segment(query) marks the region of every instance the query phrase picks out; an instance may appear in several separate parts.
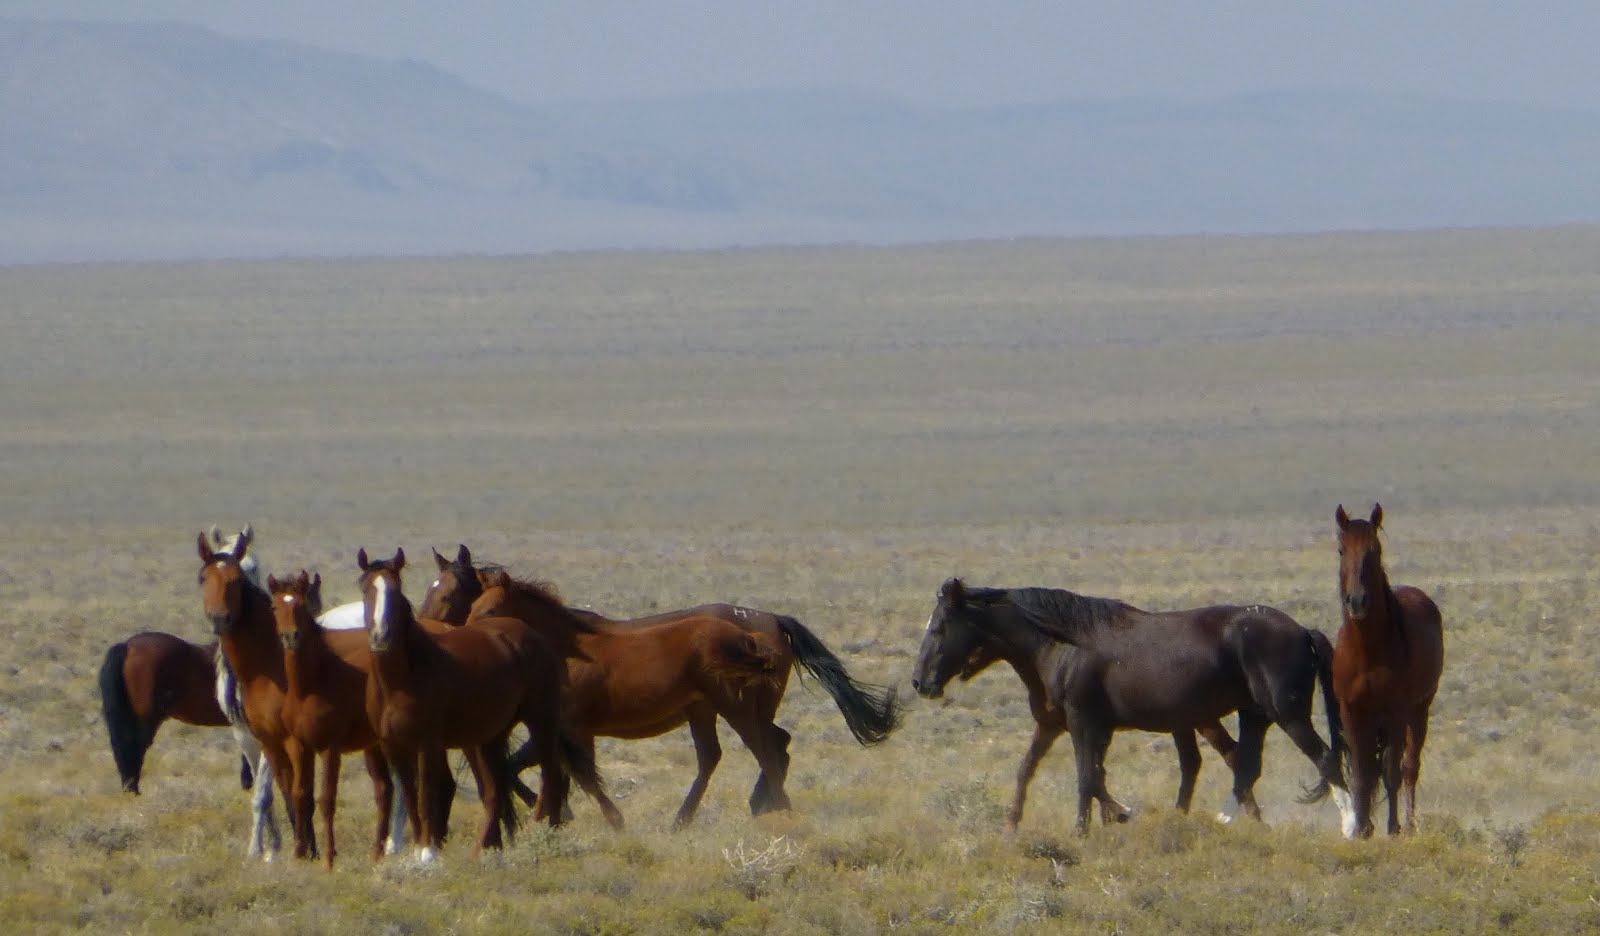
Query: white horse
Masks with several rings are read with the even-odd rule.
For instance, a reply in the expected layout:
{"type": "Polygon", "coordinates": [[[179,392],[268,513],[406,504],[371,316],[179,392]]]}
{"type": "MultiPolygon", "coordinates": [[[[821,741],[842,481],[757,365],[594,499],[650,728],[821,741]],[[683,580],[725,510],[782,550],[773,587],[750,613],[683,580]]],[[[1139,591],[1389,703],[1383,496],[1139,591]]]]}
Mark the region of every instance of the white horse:
{"type": "MultiPolygon", "coordinates": [[[[241,754],[247,764],[254,765],[251,805],[252,821],[247,854],[270,862],[282,844],[273,810],[274,773],[259,743],[247,727],[239,685],[223,653],[217,652],[216,698],[227,718],[241,754]]],[[[365,628],[363,601],[345,603],[323,613],[318,608],[317,624],[329,630],[351,630],[365,628]]],[[[397,852],[405,843],[407,811],[402,797],[396,796],[392,810],[390,832],[385,849],[391,854],[397,852]]],[[[210,536],[219,551],[233,553],[241,538],[253,538],[253,527],[249,524],[237,533],[225,536],[217,525],[212,526],[210,536]]],[[[265,592],[266,573],[252,552],[240,562],[241,571],[252,584],[265,592]]]]}

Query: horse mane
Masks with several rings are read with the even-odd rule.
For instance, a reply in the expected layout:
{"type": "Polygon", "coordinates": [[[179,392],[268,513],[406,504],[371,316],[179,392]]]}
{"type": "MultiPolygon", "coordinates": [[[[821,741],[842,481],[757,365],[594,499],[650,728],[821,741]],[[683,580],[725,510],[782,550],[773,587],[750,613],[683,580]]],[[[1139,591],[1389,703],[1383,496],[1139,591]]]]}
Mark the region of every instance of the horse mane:
{"type": "Polygon", "coordinates": [[[561,616],[578,632],[592,634],[601,632],[595,623],[587,616],[576,612],[567,606],[553,585],[543,580],[517,577],[501,566],[486,565],[478,567],[480,571],[496,574],[500,579],[497,583],[516,595],[540,604],[552,613],[561,616]]]}
{"type": "Polygon", "coordinates": [[[1015,589],[973,589],[967,594],[980,601],[987,597],[990,603],[1005,603],[1015,608],[1026,622],[1044,635],[1056,640],[1075,644],[1099,631],[1123,625],[1131,606],[1119,600],[1084,596],[1062,589],[1031,587],[1015,589]]]}

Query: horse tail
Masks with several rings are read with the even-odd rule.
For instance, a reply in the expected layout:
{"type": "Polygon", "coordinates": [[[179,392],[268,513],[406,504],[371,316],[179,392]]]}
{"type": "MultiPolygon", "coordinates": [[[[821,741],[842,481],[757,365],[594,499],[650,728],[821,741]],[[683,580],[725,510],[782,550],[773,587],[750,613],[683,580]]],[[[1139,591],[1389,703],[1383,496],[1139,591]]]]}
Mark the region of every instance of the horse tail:
{"type": "Polygon", "coordinates": [[[124,673],[128,650],[127,642],[120,642],[107,649],[98,679],[101,695],[103,716],[107,726],[111,748],[124,791],[138,794],[143,761],[150,733],[138,716],[131,702],[124,673]]]}
{"type": "Polygon", "coordinates": [[[597,798],[598,794],[604,792],[604,782],[599,772],[590,747],[580,743],[563,731],[559,739],[559,752],[566,772],[579,783],[579,787],[597,798]]]}
{"type": "Polygon", "coordinates": [[[850,675],[841,660],[818,638],[795,618],[781,615],[775,617],[780,629],[788,639],[801,670],[818,680],[833,698],[854,737],[863,747],[881,743],[899,725],[900,712],[894,687],[883,687],[859,682],[850,675]]]}
{"type": "Polygon", "coordinates": [[[1320,777],[1316,785],[1306,790],[1299,800],[1303,805],[1318,802],[1328,797],[1334,785],[1345,789],[1344,761],[1349,753],[1343,734],[1338,702],[1333,689],[1332,672],[1333,647],[1327,636],[1319,630],[1307,629],[1308,639],[1316,668],[1316,679],[1321,685],[1331,744],[1318,765],[1320,777]]]}

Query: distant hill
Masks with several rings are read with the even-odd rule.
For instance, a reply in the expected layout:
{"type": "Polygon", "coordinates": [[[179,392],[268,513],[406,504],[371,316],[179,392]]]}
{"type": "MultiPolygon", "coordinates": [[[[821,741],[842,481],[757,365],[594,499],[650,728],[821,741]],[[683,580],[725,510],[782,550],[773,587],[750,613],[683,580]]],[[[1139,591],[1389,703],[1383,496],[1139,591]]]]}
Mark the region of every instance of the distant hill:
{"type": "Polygon", "coordinates": [[[530,107],[483,91],[423,63],[372,58],[278,41],[238,41],[189,25],[0,21],[0,262],[296,254],[507,252],[578,248],[832,241],[886,242],[999,236],[1273,231],[1554,223],[1600,219],[1600,114],[1515,105],[1352,94],[1274,94],[1189,102],[1130,100],[987,108],[923,108],[851,90],[721,94],[658,100],[530,107]]]}

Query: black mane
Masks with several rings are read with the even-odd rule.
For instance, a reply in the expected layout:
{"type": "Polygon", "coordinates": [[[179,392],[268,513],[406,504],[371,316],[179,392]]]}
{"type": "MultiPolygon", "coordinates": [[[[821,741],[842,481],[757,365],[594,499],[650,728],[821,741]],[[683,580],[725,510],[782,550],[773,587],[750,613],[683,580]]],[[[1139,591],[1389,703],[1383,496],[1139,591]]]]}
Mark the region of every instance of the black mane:
{"type": "Polygon", "coordinates": [[[975,599],[993,604],[1007,604],[1015,608],[1024,620],[1042,634],[1054,640],[1075,643],[1099,630],[1117,626],[1123,622],[1131,606],[1119,600],[1084,596],[1062,589],[1031,587],[1011,589],[972,589],[968,594],[975,599]]]}

